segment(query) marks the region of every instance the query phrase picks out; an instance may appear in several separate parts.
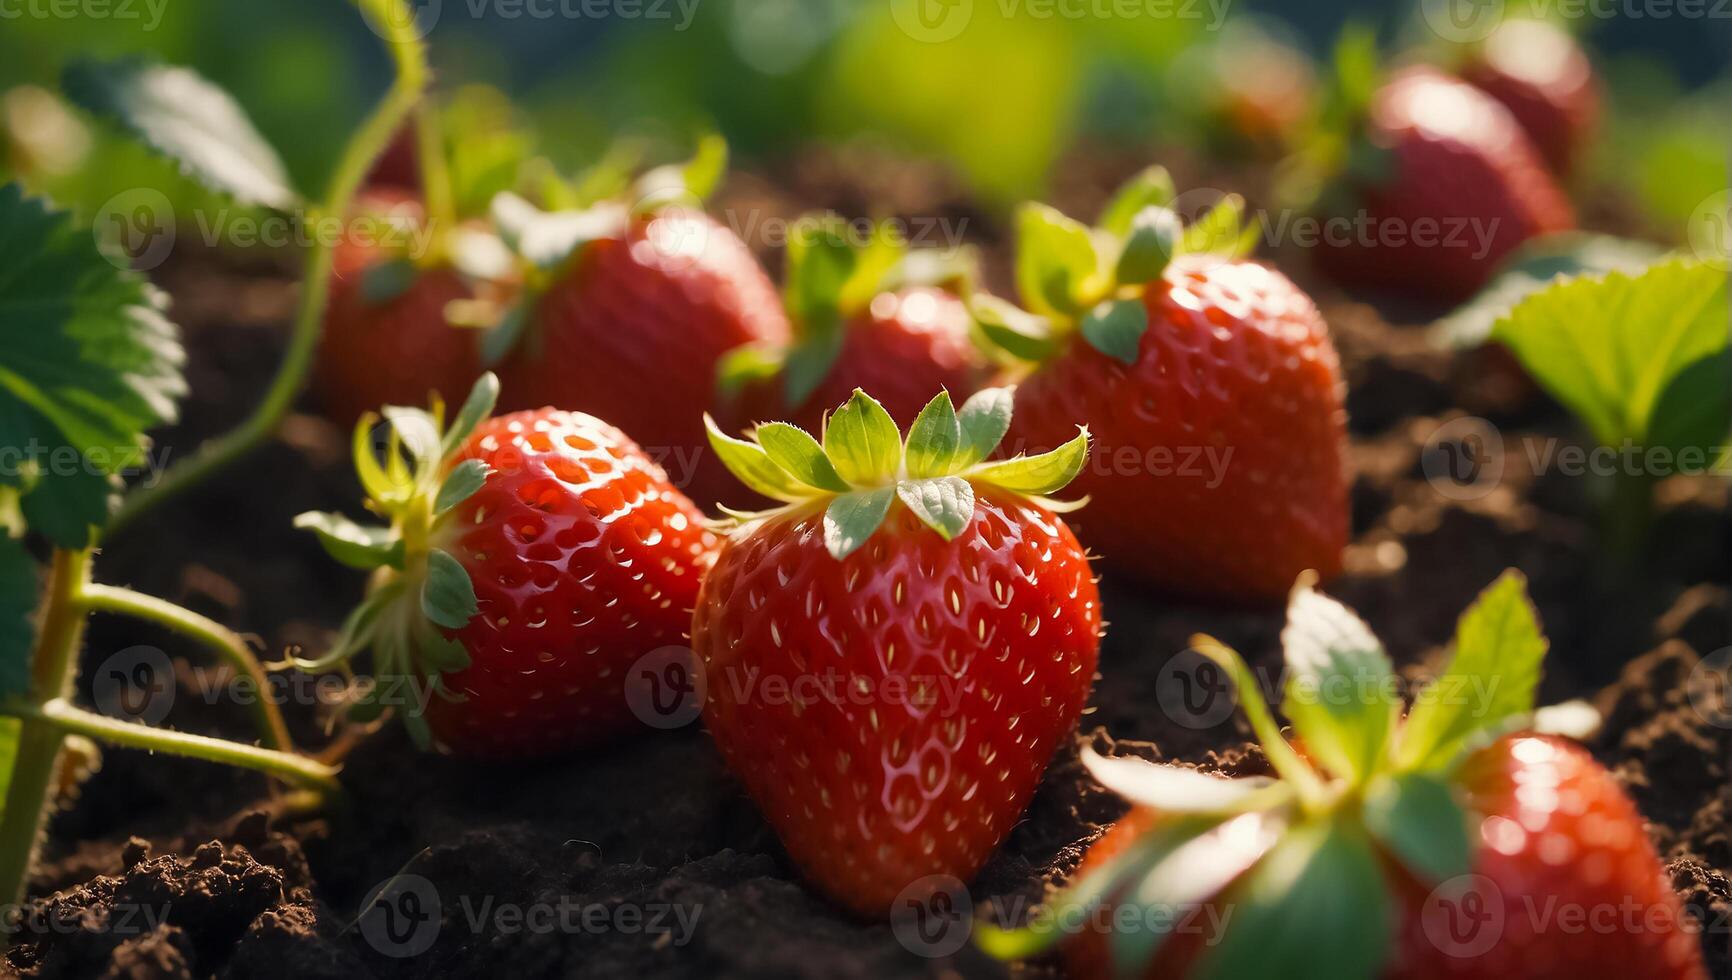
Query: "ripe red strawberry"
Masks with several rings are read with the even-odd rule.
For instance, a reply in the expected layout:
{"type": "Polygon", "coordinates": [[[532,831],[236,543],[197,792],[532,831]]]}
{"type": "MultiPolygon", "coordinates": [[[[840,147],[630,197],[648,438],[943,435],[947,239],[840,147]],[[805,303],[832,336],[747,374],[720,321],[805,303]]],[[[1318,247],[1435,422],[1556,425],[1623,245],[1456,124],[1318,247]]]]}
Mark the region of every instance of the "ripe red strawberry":
{"type": "Polygon", "coordinates": [[[327,415],[344,426],[386,404],[423,404],[433,392],[452,402],[462,397],[481,372],[477,331],[452,326],[447,320],[447,305],[477,296],[477,287],[456,269],[442,262],[429,263],[416,250],[425,245],[422,207],[408,194],[376,191],[364,197],[335,252],[331,291],[315,366],[315,386],[327,415]]]}
{"type": "MultiPolygon", "coordinates": [[[[1374,637],[1352,613],[1300,586],[1285,635],[1291,679],[1284,708],[1316,758],[1304,758],[1281,738],[1248,670],[1235,653],[1203,638],[1197,645],[1236,679],[1242,703],[1282,780],[1231,781],[1131,760],[1084,756],[1097,778],[1138,805],[1090,850],[1056,911],[1085,912],[1084,926],[1065,942],[1071,975],[1078,977],[1314,976],[1319,963],[1341,978],[1632,978],[1636,980],[1707,980],[1700,949],[1634,807],[1613,776],[1580,747],[1551,735],[1496,735],[1533,723],[1532,696],[1544,645],[1518,576],[1512,572],[1485,592],[1458,629],[1455,660],[1444,680],[1480,685],[1478,698],[1421,699],[1403,725],[1392,725],[1393,675],[1374,637]],[[1114,924],[1159,922],[1153,933],[1114,924]]],[[[1028,955],[1059,939],[1049,927],[1033,926],[1015,934],[987,928],[983,941],[1002,955],[1028,955]]]]}
{"type": "Polygon", "coordinates": [[[975,304],[987,335],[1029,358],[1032,365],[1017,388],[1017,415],[1008,443],[1016,449],[1042,449],[1064,438],[1063,418],[1084,419],[1097,441],[1091,463],[1074,485],[1093,502],[1077,522],[1079,536],[1111,564],[1165,590],[1239,600],[1279,597],[1299,572],[1312,568],[1329,577],[1339,570],[1348,531],[1343,395],[1336,354],[1317,306],[1282,274],[1260,264],[1202,251],[1211,228],[1237,242],[1236,201],[1181,235],[1161,192],[1131,210],[1136,219],[1110,216],[1093,239],[1121,252],[1115,266],[1083,252],[1072,294],[1050,295],[1041,287],[1066,240],[1085,246],[1091,237],[1079,224],[1038,205],[1024,210],[1021,244],[1023,297],[1042,315],[1037,321],[985,297],[975,304]]]}
{"type": "Polygon", "coordinates": [[[705,722],[724,758],[760,807],[797,865],[818,888],[859,915],[886,918],[898,894],[934,875],[972,876],[1019,818],[1061,738],[1072,729],[1093,682],[1101,624],[1099,598],[1084,552],[1043,495],[1062,487],[1081,465],[1088,446],[1083,434],[1048,456],[984,463],[1011,414],[1009,392],[990,388],[971,399],[958,414],[942,393],[918,416],[905,446],[884,408],[860,391],[830,418],[823,445],[784,422],[758,426],[751,443],[712,433],[714,448],[754,490],[788,503],[781,509],[750,516],[723,546],[700,592],[691,635],[706,678],[705,722]]]}
{"type": "Polygon", "coordinates": [[[1351,205],[1330,220],[1351,222],[1336,234],[1323,236],[1319,257],[1334,278],[1351,285],[1398,290],[1437,301],[1462,301],[1485,283],[1509,252],[1535,236],[1574,228],[1573,208],[1511,112],[1483,91],[1428,67],[1413,67],[1395,74],[1372,98],[1353,170],[1344,180],[1351,205]]]}
{"type": "Polygon", "coordinates": [[[364,187],[371,189],[391,189],[413,194],[421,191],[421,179],[416,131],[412,122],[403,126],[395,133],[369,171],[364,181],[364,187]]]}
{"type": "Polygon", "coordinates": [[[505,198],[494,212],[534,268],[522,333],[501,369],[506,407],[549,405],[592,413],[619,425],[667,468],[675,483],[696,499],[709,503],[730,485],[723,468],[704,451],[703,414],[717,407],[717,367],[724,354],[745,344],[785,344],[790,330],[775,288],[747,246],[729,229],[688,204],[659,205],[667,189],[645,191],[642,184],[636,213],[614,203],[581,213],[536,214],[521,201],[505,198]]]}
{"type": "Polygon", "coordinates": [[[418,703],[402,705],[411,729],[443,749],[478,757],[529,757],[582,746],[632,726],[632,714],[622,686],[630,666],[645,653],[685,642],[699,580],[717,545],[696,506],[670,485],[661,469],[618,429],[592,416],[547,408],[485,420],[498,385],[488,374],[445,434],[428,414],[395,408],[390,415],[394,441],[409,451],[411,467],[379,468],[366,441],[368,418],[357,431],[358,466],[373,510],[392,521],[389,529],[364,529],[337,515],[309,514],[298,522],[317,531],[340,561],[378,569],[365,602],[326,664],[371,646],[376,687],[363,706],[377,709],[394,693],[439,689],[420,712],[418,703]]]}
{"type": "Polygon", "coordinates": [[[1470,54],[1460,71],[1464,79],[1492,96],[1509,110],[1556,174],[1571,174],[1596,129],[1600,109],[1596,78],[1586,54],[1567,31],[1549,22],[1518,17],[1507,21],[1470,54]]]}
{"type": "Polygon", "coordinates": [[[839,221],[814,218],[800,223],[789,242],[783,292],[794,335],[793,343],[780,348],[757,345],[736,351],[721,366],[723,392],[735,392],[722,416],[741,425],[764,419],[784,419],[811,430],[819,429],[825,411],[847,400],[854,389],[870,390],[899,425],[908,425],[939,390],[963,400],[980,386],[988,369],[972,335],[972,318],[958,292],[966,294],[973,273],[971,257],[949,262],[935,252],[908,252],[886,232],[875,233],[869,245],[852,242],[853,229],[839,221]]]}

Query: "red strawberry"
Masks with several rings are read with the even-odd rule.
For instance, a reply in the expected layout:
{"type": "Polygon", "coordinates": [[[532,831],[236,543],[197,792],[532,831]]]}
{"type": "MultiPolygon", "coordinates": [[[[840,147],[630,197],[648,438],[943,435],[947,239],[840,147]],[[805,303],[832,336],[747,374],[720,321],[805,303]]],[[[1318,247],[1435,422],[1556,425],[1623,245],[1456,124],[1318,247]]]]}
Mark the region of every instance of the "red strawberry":
{"type": "Polygon", "coordinates": [[[410,705],[404,718],[441,748],[476,757],[529,757],[590,744],[633,724],[622,684],[630,666],[645,653],[685,642],[699,582],[717,544],[696,506],[671,486],[662,470],[619,430],[591,416],[546,408],[484,420],[498,387],[489,374],[450,431],[439,437],[435,420],[423,413],[394,409],[390,424],[414,464],[397,479],[375,465],[358,429],[360,469],[375,511],[392,520],[390,529],[367,530],[334,515],[304,515],[299,523],[317,530],[338,559],[378,569],[366,601],[335,652],[344,657],[371,645],[378,693],[364,704],[380,705],[391,692],[438,686],[423,716],[410,705]]]}
{"type": "Polygon", "coordinates": [[[416,131],[412,123],[403,126],[395,133],[369,171],[364,181],[364,186],[370,189],[392,189],[410,193],[420,193],[421,179],[416,131]]]}
{"type": "Polygon", "coordinates": [[[1513,115],[1493,98],[1465,82],[1424,66],[1401,70],[1378,91],[1371,104],[1356,169],[1345,179],[1353,202],[1361,209],[1333,217],[1353,224],[1323,238],[1319,257],[1335,278],[1350,285],[1397,289],[1446,303],[1463,299],[1483,285],[1511,251],[1535,236],[1574,228],[1573,208],[1513,115]]]}
{"type": "Polygon", "coordinates": [[[1081,465],[1088,448],[1082,434],[1049,456],[983,464],[1008,422],[1010,397],[1003,389],[988,389],[955,412],[947,395],[935,397],[911,428],[906,447],[884,408],[859,391],[830,420],[823,447],[793,425],[758,426],[752,443],[731,440],[712,429],[714,448],[755,489],[788,505],[748,519],[724,545],[699,594],[692,639],[706,677],[705,722],[724,757],[774,827],[793,860],[819,889],[860,915],[885,918],[898,894],[930,875],[972,876],[1019,818],[1059,742],[1076,722],[1094,677],[1101,621],[1097,588],[1082,549],[1042,495],[1060,488],[1081,465]]]}
{"type": "Polygon", "coordinates": [[[1460,71],[1465,80],[1491,95],[1509,110],[1555,172],[1565,176],[1573,171],[1598,122],[1600,107],[1596,80],[1588,57],[1567,31],[1549,22],[1519,17],[1505,22],[1472,53],[1460,71]]]}
{"type": "MultiPolygon", "coordinates": [[[[620,426],[666,467],[678,486],[700,501],[712,502],[728,484],[723,468],[705,452],[702,415],[716,407],[717,365],[726,353],[747,343],[785,344],[790,330],[774,286],[748,248],[732,231],[691,206],[648,207],[633,215],[621,206],[603,205],[585,214],[532,215],[517,201],[495,212],[511,223],[569,229],[571,222],[588,223],[546,254],[528,257],[542,268],[533,288],[526,332],[501,370],[507,407],[550,405],[593,413],[620,426]]],[[[537,232],[507,229],[507,237],[534,252],[537,232]]]]}
{"type": "MultiPolygon", "coordinates": [[[[1180,254],[1169,262],[1159,248],[1183,247],[1172,213],[1153,203],[1138,216],[1134,230],[1125,220],[1093,237],[1126,256],[1110,274],[1094,272],[1090,258],[1079,297],[1041,295],[1043,239],[1088,240],[1081,226],[1046,208],[1030,207],[1023,216],[1024,297],[1044,315],[1035,321],[988,298],[975,304],[987,334],[1033,359],[1017,390],[1017,413],[1009,444],[1017,449],[1049,447],[1065,436],[1061,418],[1084,419],[1096,438],[1096,452],[1075,486],[1093,502],[1077,523],[1079,535],[1111,564],[1165,590],[1241,600],[1280,597],[1300,571],[1313,568],[1328,576],[1338,571],[1348,532],[1342,383],[1325,324],[1314,303],[1282,274],[1262,265],[1217,254],[1180,254]],[[1171,241],[1165,247],[1137,243],[1158,226],[1171,241]],[[1158,248],[1153,266],[1137,258],[1147,247],[1158,248]]],[[[1233,224],[1214,214],[1192,230],[1233,224]]]]}
{"type": "Polygon", "coordinates": [[[1480,697],[1420,700],[1404,725],[1391,726],[1394,675],[1370,631],[1353,614],[1302,586],[1297,590],[1285,640],[1290,678],[1285,709],[1316,758],[1308,760],[1281,738],[1248,670],[1236,654],[1203,638],[1197,646],[1234,677],[1242,703],[1282,780],[1223,780],[1191,771],[1084,755],[1098,779],[1132,799],[1138,807],[1091,848],[1055,912],[1020,933],[986,929],[983,942],[1001,955],[1028,955],[1061,938],[1041,922],[1083,922],[1065,946],[1075,977],[1314,976],[1321,963],[1331,976],[1346,978],[1631,978],[1635,980],[1707,980],[1699,947],[1634,806],[1612,775],[1579,746],[1551,736],[1509,735],[1472,747],[1533,719],[1532,696],[1544,645],[1518,576],[1511,573],[1485,592],[1458,629],[1455,660],[1444,680],[1477,685],[1480,697]]]}
{"type": "Polygon", "coordinates": [[[344,426],[386,404],[423,404],[433,392],[452,402],[462,397],[481,372],[476,331],[450,326],[445,313],[449,303],[474,298],[476,291],[468,279],[447,264],[419,265],[413,244],[423,233],[421,205],[409,195],[375,191],[364,198],[335,252],[331,291],[315,366],[315,385],[328,416],[344,426]]]}

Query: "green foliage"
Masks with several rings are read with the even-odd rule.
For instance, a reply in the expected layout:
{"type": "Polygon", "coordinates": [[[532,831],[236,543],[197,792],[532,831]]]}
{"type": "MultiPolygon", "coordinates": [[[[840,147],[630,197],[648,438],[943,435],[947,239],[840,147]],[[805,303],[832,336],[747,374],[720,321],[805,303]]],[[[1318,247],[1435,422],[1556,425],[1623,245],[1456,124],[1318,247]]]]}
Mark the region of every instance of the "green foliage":
{"type": "MultiPolygon", "coordinates": [[[[35,633],[31,618],[35,608],[39,589],[39,574],[35,563],[19,541],[0,533],[0,697],[27,692],[30,676],[30,659],[35,633]]],[[[0,774],[10,773],[10,766],[0,759],[0,774]]],[[[5,741],[0,738],[0,755],[6,750],[5,741]]]]}
{"type": "Polygon", "coordinates": [[[1494,324],[1522,300],[1561,277],[1574,277],[1618,270],[1635,273],[1661,257],[1661,249],[1645,242],[1592,233],[1566,232],[1541,237],[1528,242],[1506,259],[1494,279],[1468,302],[1437,323],[1435,334],[1442,344],[1453,347],[1478,346],[1490,338],[1494,324]]]}

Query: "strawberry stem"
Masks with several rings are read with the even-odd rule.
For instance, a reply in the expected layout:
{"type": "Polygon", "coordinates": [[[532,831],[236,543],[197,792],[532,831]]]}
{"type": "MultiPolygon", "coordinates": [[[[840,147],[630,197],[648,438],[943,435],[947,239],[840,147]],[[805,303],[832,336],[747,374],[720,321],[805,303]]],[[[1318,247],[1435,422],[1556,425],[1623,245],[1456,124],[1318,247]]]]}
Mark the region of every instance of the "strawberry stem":
{"type": "MultiPolygon", "coordinates": [[[[305,382],[318,342],[328,298],[333,264],[333,242],[321,234],[305,258],[302,295],[286,354],[262,402],[248,419],[231,432],[211,440],[165,472],[156,484],[129,492],[105,531],[111,535],[130,525],[151,508],[206,479],[254,449],[274,434],[305,382]]],[[[405,0],[352,0],[362,15],[384,34],[397,74],[385,97],[352,136],[341,157],[323,204],[308,209],[307,220],[313,224],[328,216],[344,220],[367,173],[422,98],[430,77],[426,53],[405,0]]]]}

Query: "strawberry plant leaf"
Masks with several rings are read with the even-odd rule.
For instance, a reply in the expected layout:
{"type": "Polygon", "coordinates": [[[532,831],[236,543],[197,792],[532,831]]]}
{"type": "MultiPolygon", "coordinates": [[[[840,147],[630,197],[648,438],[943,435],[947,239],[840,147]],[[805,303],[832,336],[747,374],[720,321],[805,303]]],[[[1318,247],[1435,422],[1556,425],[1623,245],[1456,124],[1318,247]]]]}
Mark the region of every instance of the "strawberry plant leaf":
{"type": "Polygon", "coordinates": [[[788,474],[809,487],[841,493],[850,489],[825,454],[822,446],[808,433],[796,426],[781,422],[772,422],[757,426],[755,430],[756,440],[771,460],[788,474]]]}
{"type": "MultiPolygon", "coordinates": [[[[28,692],[31,654],[36,632],[32,620],[39,590],[39,574],[36,564],[21,542],[0,532],[0,696],[20,695],[28,692]]],[[[0,737],[0,757],[8,750],[4,737],[0,737]]],[[[0,774],[9,773],[10,764],[0,765],[0,774]]]]}
{"type": "Polygon", "coordinates": [[[361,296],[366,304],[374,306],[384,305],[405,293],[415,282],[419,272],[413,261],[403,258],[378,263],[370,266],[362,272],[360,283],[361,296]]]}
{"type": "Polygon", "coordinates": [[[489,470],[486,464],[477,459],[467,459],[456,465],[443,480],[435,499],[434,509],[436,514],[443,514],[481,489],[489,475],[489,470]]]}
{"type": "Polygon", "coordinates": [[[1141,340],[1148,327],[1148,312],[1141,298],[1104,301],[1093,308],[1080,320],[1079,329],[1089,344],[1101,352],[1128,365],[1136,362],[1140,350],[1141,340]]]}
{"type": "Polygon", "coordinates": [[[925,405],[910,427],[905,454],[907,474],[916,479],[949,475],[954,472],[956,458],[962,446],[963,433],[960,421],[947,391],[942,391],[925,405]]]}
{"type": "Polygon", "coordinates": [[[1017,360],[1039,363],[1059,350],[1059,338],[1047,318],[1029,313],[1002,299],[985,294],[976,294],[970,305],[971,312],[982,333],[991,344],[1017,360]]]}
{"type": "Polygon", "coordinates": [[[633,208],[637,214],[646,214],[673,205],[697,206],[719,186],[726,172],[728,161],[728,145],[720,134],[710,133],[700,137],[693,157],[684,163],[666,165],[652,169],[639,179],[634,189],[636,197],[633,208]]]}
{"type": "Polygon", "coordinates": [[[824,539],[828,552],[838,560],[846,557],[861,546],[881,525],[895,496],[894,487],[882,487],[874,490],[845,494],[837,497],[827,506],[823,520],[824,539]]]}
{"type": "Polygon", "coordinates": [[[709,444],[725,467],[748,487],[766,496],[786,502],[799,500],[809,494],[783,468],[773,461],[759,444],[729,437],[718,428],[712,418],[706,414],[705,421],[709,444]]]}
{"type": "Polygon", "coordinates": [[[1467,303],[1436,324],[1433,334],[1443,346],[1464,348],[1478,346],[1489,339],[1495,323],[1507,315],[1522,300],[1560,278],[1618,270],[1634,273],[1656,261],[1662,254],[1658,247],[1641,241],[1591,233],[1567,232],[1542,236],[1527,242],[1503,263],[1494,279],[1467,303]]]}
{"type": "Polygon", "coordinates": [[[22,513],[58,546],[77,548],[88,545],[91,529],[107,522],[116,475],[142,461],[146,429],[173,420],[185,385],[181,370],[185,358],[172,324],[162,315],[163,297],[138,275],[117,267],[100,253],[88,228],[10,184],[0,192],[0,322],[0,417],[5,419],[6,448],[41,447],[25,460],[30,475],[19,475],[22,513]]]}
{"type": "Polygon", "coordinates": [[[1081,470],[1087,458],[1089,437],[1086,429],[1080,429],[1076,437],[1052,451],[1032,456],[1018,456],[1006,461],[981,464],[968,471],[967,478],[1022,494],[1042,496],[1055,492],[1071,482],[1081,470]]]}
{"type": "Polygon", "coordinates": [[[460,409],[445,432],[442,440],[441,451],[443,455],[449,455],[457,451],[481,423],[492,415],[499,394],[500,386],[497,376],[491,372],[485,372],[475,383],[460,409]]]}
{"type": "Polygon", "coordinates": [[[313,531],[328,554],[342,564],[359,569],[372,569],[384,566],[402,568],[404,543],[390,528],[362,525],[341,514],[321,512],[306,512],[297,516],[293,521],[295,528],[313,531]]]}
{"type": "Polygon", "coordinates": [[[1727,434],[1725,411],[1709,411],[1682,425],[1678,415],[1708,402],[1715,407],[1726,404],[1727,284],[1724,272],[1696,259],[1674,258],[1633,275],[1619,271],[1558,282],[1526,298],[1493,326],[1492,337],[1510,348],[1537,382],[1579,416],[1599,443],[1616,447],[1626,442],[1653,447],[1662,436],[1668,449],[1711,448],[1727,434]],[[1682,393],[1669,390],[1680,381],[1689,387],[1682,393]]]}
{"type": "Polygon", "coordinates": [[[1119,189],[1103,211],[1096,223],[1101,230],[1115,237],[1125,237],[1130,234],[1136,217],[1150,207],[1166,208],[1174,199],[1176,191],[1172,178],[1164,167],[1152,166],[1134,176],[1119,189]]]}
{"type": "Polygon", "coordinates": [[[1016,281],[1024,302],[1037,314],[1069,314],[1077,309],[1085,284],[1097,275],[1098,258],[1090,232],[1084,225],[1043,204],[1027,203],[1017,211],[1017,236],[1016,281]]]}
{"type": "Polygon", "coordinates": [[[546,212],[513,193],[508,192],[495,196],[490,209],[492,220],[506,246],[539,269],[550,271],[560,267],[585,244],[599,239],[617,237],[626,228],[627,212],[621,207],[603,204],[587,210],[546,212]]]}
{"type": "Polygon", "coordinates": [[[93,114],[110,119],[158,152],[172,159],[193,179],[244,204],[261,205],[284,211],[294,209],[301,202],[278,155],[228,94],[192,70],[139,58],[130,58],[109,62],[79,61],[68,67],[63,78],[63,91],[70,100],[93,114]]]}
{"type": "Polygon", "coordinates": [[[1458,756],[1461,748],[1477,733],[1495,729],[1511,718],[1532,712],[1541,667],[1548,645],[1527,595],[1525,577],[1512,568],[1487,587],[1458,620],[1453,656],[1443,675],[1420,696],[1402,729],[1398,758],[1404,769],[1444,767],[1458,756]]]}
{"type": "Polygon", "coordinates": [[[1274,784],[1267,778],[1230,779],[1179,766],[1158,764],[1138,758],[1109,758],[1085,748],[1081,756],[1085,768],[1102,785],[1135,805],[1155,808],[1167,813],[1228,813],[1241,809],[1261,791],[1274,784]]]}
{"type": "Polygon", "coordinates": [[[1230,193],[1188,228],[1184,232],[1178,249],[1187,254],[1209,253],[1230,257],[1237,257],[1248,253],[1254,244],[1257,231],[1255,224],[1246,226],[1243,198],[1230,193]]]}
{"type": "Polygon", "coordinates": [[[478,611],[478,604],[469,575],[457,558],[440,549],[432,549],[428,556],[427,578],[421,592],[421,608],[427,619],[440,626],[454,630],[463,628],[478,611]]]}
{"type": "Polygon", "coordinates": [[[1116,265],[1116,279],[1121,284],[1148,283],[1160,278],[1171,259],[1177,251],[1184,232],[1178,217],[1166,207],[1148,207],[1137,213],[1124,237],[1124,244],[1116,265]]]}
{"type": "Polygon", "coordinates": [[[1405,773],[1376,781],[1367,792],[1362,810],[1364,823],[1373,836],[1398,857],[1406,867],[1427,882],[1436,883],[1471,871],[1472,857],[1468,815],[1456,801],[1448,785],[1440,779],[1421,773],[1405,773]]]}
{"type": "Polygon", "coordinates": [[[966,528],[974,514],[974,495],[972,486],[961,477],[947,476],[930,479],[900,481],[895,487],[897,495],[921,521],[934,530],[946,541],[952,540],[966,528]]]}
{"type": "Polygon", "coordinates": [[[961,408],[958,417],[963,439],[954,465],[965,468],[974,465],[985,459],[997,448],[1008,432],[1013,413],[1014,391],[1008,387],[982,389],[970,397],[961,408]]]}
{"type": "Polygon", "coordinates": [[[1236,910],[1231,928],[1202,958],[1191,976],[1211,980],[1277,976],[1299,980],[1370,980],[1386,964],[1391,940],[1388,900],[1377,857],[1369,841],[1347,821],[1323,819],[1290,830],[1222,900],[1236,910]]]}
{"type": "Polygon", "coordinates": [[[503,362],[517,346],[530,321],[530,314],[527,301],[520,300],[509,307],[496,324],[486,330],[481,339],[479,346],[481,361],[486,366],[496,366],[503,362]]]}
{"type": "Polygon", "coordinates": [[[893,419],[880,403],[857,388],[848,401],[830,416],[824,429],[823,450],[840,478],[849,484],[866,485],[882,481],[894,475],[902,457],[901,436],[893,419]]]}
{"type": "Polygon", "coordinates": [[[1313,758],[1333,774],[1357,783],[1366,780],[1382,762],[1400,702],[1396,694],[1394,669],[1384,649],[1365,623],[1340,603],[1315,591],[1307,581],[1293,589],[1281,642],[1289,675],[1281,707],[1313,758]]]}

